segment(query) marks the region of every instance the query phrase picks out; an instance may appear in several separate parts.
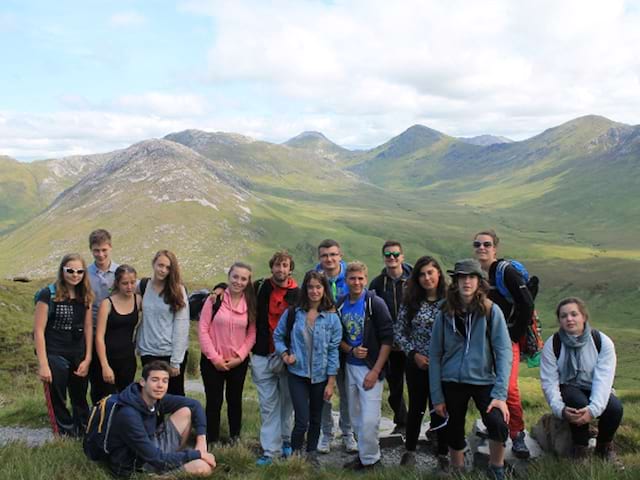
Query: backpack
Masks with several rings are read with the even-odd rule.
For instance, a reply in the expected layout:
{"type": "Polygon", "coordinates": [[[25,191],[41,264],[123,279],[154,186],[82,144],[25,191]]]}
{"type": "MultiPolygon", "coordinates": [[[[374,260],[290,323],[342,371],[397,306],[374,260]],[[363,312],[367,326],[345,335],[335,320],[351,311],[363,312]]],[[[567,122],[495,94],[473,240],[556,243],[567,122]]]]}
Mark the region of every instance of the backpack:
{"type": "MultiPolygon", "coordinates": [[[[199,320],[201,312],[205,302],[212,292],[218,288],[226,289],[228,284],[222,282],[215,285],[211,290],[203,289],[195,291],[188,296],[189,303],[190,319],[195,321],[199,320]]],[[[214,310],[212,316],[213,317],[220,307],[221,300],[218,296],[214,305],[214,310]]]]}
{"type": "Polygon", "coordinates": [[[93,406],[87,425],[83,441],[83,449],[85,454],[90,460],[97,461],[106,460],[109,454],[107,446],[111,427],[114,415],[118,408],[119,404],[119,398],[118,394],[110,394],[102,399],[93,406]]]}
{"type": "MultiPolygon", "coordinates": [[[[522,337],[519,342],[521,357],[527,360],[527,365],[531,368],[536,367],[540,365],[540,357],[544,342],[542,336],[541,320],[535,307],[525,333],[522,337]]],[[[500,260],[497,265],[495,275],[496,287],[498,291],[510,304],[514,303],[513,299],[505,284],[504,276],[507,266],[511,265],[523,279],[534,301],[539,291],[539,278],[536,276],[531,276],[524,265],[520,261],[513,260],[500,260]]]]}
{"type": "Polygon", "coordinates": [[[38,298],[43,290],[48,289],[50,294],[49,301],[49,315],[51,315],[53,310],[53,304],[54,298],[56,294],[56,286],[53,282],[52,284],[48,284],[47,286],[37,290],[34,295],[34,305],[37,304],[38,298]]]}
{"type": "MultiPolygon", "coordinates": [[[[600,332],[596,329],[591,328],[591,335],[595,345],[597,352],[600,353],[602,346],[602,338],[600,332]]],[[[560,354],[562,345],[559,334],[556,332],[553,336],[552,343],[553,341],[553,349],[556,359],[559,359],[560,354]]]]}

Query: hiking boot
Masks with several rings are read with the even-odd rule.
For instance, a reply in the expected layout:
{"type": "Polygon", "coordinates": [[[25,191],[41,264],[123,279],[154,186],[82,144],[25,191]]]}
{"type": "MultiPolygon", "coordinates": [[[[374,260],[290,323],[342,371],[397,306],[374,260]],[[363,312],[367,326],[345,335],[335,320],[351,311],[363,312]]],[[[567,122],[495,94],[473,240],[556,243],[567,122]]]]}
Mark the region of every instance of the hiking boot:
{"type": "Polygon", "coordinates": [[[354,437],[353,433],[349,433],[351,434],[343,435],[343,444],[345,448],[345,450],[349,453],[357,453],[358,451],[358,446],[357,442],[354,437]]]}
{"type": "Polygon", "coordinates": [[[440,471],[449,472],[450,462],[449,455],[447,454],[439,454],[437,456],[437,460],[440,471]]]}
{"type": "Polygon", "coordinates": [[[256,464],[258,466],[268,466],[273,464],[273,460],[270,456],[262,455],[257,459],[256,464]]]}
{"type": "Polygon", "coordinates": [[[293,452],[292,447],[290,442],[285,441],[282,445],[282,458],[286,459],[287,458],[291,456],[293,452]]]}
{"type": "Polygon", "coordinates": [[[330,447],[332,438],[331,437],[331,436],[324,433],[322,433],[318,442],[317,448],[317,452],[324,454],[326,454],[330,452],[330,447]]]}
{"type": "Polygon", "coordinates": [[[364,466],[361,462],[359,457],[357,457],[343,464],[343,468],[349,470],[355,471],[359,471],[363,469],[365,467],[364,466]]]}
{"type": "Polygon", "coordinates": [[[615,468],[619,470],[624,470],[624,466],[617,456],[613,443],[614,442],[602,442],[597,444],[594,451],[595,455],[601,459],[605,462],[609,463],[615,468]]]}
{"type": "Polygon", "coordinates": [[[379,460],[372,464],[366,465],[362,465],[362,467],[359,471],[365,472],[369,472],[383,468],[383,465],[380,459],[379,460]]]}
{"type": "Polygon", "coordinates": [[[317,451],[313,451],[311,452],[307,452],[306,451],[305,460],[311,467],[315,469],[320,469],[321,465],[319,460],[317,451]]]}
{"type": "Polygon", "coordinates": [[[391,435],[400,435],[405,436],[406,432],[406,427],[403,425],[395,425],[394,429],[392,430],[391,435]]]}
{"type": "Polygon", "coordinates": [[[416,455],[414,451],[408,451],[403,454],[403,455],[400,462],[400,466],[413,467],[415,467],[416,463],[416,455]]]}
{"type": "Polygon", "coordinates": [[[516,436],[516,437],[512,439],[512,446],[511,450],[515,457],[521,459],[528,459],[530,456],[530,452],[526,445],[525,440],[525,431],[520,431],[516,436]]]}
{"type": "Polygon", "coordinates": [[[487,472],[487,475],[490,480],[505,480],[505,470],[504,466],[501,466],[489,465],[489,468],[487,472]]]}

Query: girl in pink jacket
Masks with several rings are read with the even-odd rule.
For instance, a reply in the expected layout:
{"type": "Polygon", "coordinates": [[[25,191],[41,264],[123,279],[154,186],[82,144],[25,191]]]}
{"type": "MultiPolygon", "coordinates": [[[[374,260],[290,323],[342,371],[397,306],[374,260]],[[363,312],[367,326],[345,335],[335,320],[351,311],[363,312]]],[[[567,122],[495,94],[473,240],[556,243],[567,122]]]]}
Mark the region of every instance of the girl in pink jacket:
{"type": "Polygon", "coordinates": [[[203,306],[199,322],[199,340],[202,354],[200,364],[206,398],[207,434],[208,442],[217,442],[219,438],[221,408],[226,383],[226,395],[230,440],[234,443],[240,438],[242,414],[242,393],[249,360],[249,353],[256,340],[255,312],[256,300],[251,278],[251,266],[236,261],[231,267],[228,274],[228,286],[221,298],[210,296],[203,306]]]}

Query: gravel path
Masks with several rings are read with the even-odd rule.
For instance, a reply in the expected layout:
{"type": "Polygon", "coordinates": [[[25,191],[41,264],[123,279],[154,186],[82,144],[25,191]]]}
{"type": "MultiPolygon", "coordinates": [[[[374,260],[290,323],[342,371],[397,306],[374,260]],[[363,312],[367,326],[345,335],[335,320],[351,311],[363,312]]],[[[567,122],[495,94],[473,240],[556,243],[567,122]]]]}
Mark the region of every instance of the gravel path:
{"type": "Polygon", "coordinates": [[[10,442],[24,442],[27,446],[32,447],[40,446],[49,441],[53,441],[54,437],[50,428],[38,428],[16,427],[0,427],[0,446],[3,446],[10,442]]]}

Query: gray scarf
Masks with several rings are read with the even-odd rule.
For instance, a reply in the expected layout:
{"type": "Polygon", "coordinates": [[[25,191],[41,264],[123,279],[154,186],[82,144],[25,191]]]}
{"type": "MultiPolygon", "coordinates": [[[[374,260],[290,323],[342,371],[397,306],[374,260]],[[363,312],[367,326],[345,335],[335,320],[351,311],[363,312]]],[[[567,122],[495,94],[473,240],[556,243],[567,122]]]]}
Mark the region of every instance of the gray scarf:
{"type": "Polygon", "coordinates": [[[565,350],[566,361],[565,362],[565,366],[567,377],[567,382],[577,379],[578,374],[581,370],[580,359],[580,349],[584,346],[591,340],[591,328],[588,322],[585,322],[585,327],[583,332],[581,335],[577,336],[570,335],[561,328],[559,330],[559,337],[565,350]]]}

